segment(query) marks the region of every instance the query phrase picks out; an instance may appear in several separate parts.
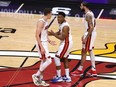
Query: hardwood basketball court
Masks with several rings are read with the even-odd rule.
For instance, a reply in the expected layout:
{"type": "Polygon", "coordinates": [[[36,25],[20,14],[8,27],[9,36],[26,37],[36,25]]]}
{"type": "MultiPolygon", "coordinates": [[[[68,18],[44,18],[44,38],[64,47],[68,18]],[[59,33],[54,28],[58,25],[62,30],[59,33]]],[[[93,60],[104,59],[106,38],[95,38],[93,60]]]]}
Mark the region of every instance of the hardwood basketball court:
{"type": "MultiPolygon", "coordinates": [[[[0,25],[0,75],[0,87],[35,87],[30,76],[38,70],[40,61],[37,55],[37,52],[36,48],[34,48],[35,42],[35,35],[36,23],[41,16],[42,18],[42,15],[34,14],[11,13],[7,13],[1,12],[0,15],[0,20],[1,18],[0,25]],[[36,55],[32,56],[31,57],[30,53],[36,54],[36,55]],[[25,52],[27,52],[27,53],[24,57],[25,52]],[[11,52],[12,54],[8,53],[11,52]]],[[[106,19],[97,19],[97,37],[95,43],[95,50],[94,50],[96,57],[96,64],[98,72],[98,77],[95,78],[86,76],[84,78],[72,76],[72,81],[71,83],[67,83],[63,82],[64,83],[56,83],[54,84],[50,82],[50,80],[55,74],[55,69],[54,60],[53,62],[45,72],[45,80],[50,83],[50,87],[99,87],[108,87],[110,86],[115,87],[116,85],[115,80],[116,82],[116,63],[115,65],[116,59],[116,52],[115,54],[116,48],[116,20],[106,19]],[[101,59],[103,58],[104,60],[101,59]]],[[[71,59],[70,66],[70,71],[72,71],[76,69],[78,65],[81,55],[80,57],[81,43],[81,35],[82,37],[84,31],[83,18],[68,17],[66,18],[70,25],[72,30],[73,42],[73,47],[71,51],[69,59],[71,59]]],[[[49,46],[50,53],[53,55],[57,50],[59,41],[55,38],[54,37],[50,37],[50,39],[55,40],[57,44],[55,47],[50,45],[49,46]]],[[[58,27],[58,24],[56,19],[51,26],[49,30],[53,29],[51,30],[57,31],[58,27]]],[[[85,62],[85,71],[89,71],[90,69],[90,61],[85,62]]],[[[63,72],[62,76],[65,73],[63,72]]]]}

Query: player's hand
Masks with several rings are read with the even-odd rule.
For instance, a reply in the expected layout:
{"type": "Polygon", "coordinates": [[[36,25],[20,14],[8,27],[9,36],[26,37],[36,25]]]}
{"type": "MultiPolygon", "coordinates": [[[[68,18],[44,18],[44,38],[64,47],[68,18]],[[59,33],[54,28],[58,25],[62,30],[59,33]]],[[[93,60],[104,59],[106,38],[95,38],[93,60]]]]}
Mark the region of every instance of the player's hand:
{"type": "Polygon", "coordinates": [[[81,38],[81,41],[83,41],[84,37],[83,35],[81,38]]]}
{"type": "Polygon", "coordinates": [[[54,46],[57,45],[55,41],[49,41],[50,44],[54,46]]]}
{"type": "Polygon", "coordinates": [[[48,32],[48,35],[51,36],[52,36],[52,34],[49,30],[48,32]]]}
{"type": "Polygon", "coordinates": [[[51,34],[54,35],[55,35],[55,33],[52,29],[51,31],[51,34]]]}
{"type": "Polygon", "coordinates": [[[87,40],[86,38],[82,40],[82,44],[85,44],[87,40]]]}

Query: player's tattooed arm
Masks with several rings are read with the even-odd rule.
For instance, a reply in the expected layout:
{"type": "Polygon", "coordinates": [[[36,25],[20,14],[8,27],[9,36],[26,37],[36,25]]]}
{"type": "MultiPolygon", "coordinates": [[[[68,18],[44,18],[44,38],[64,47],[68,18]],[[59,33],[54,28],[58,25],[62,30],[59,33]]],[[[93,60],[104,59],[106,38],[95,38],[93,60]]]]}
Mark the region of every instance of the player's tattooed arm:
{"type": "Polygon", "coordinates": [[[91,34],[94,28],[92,20],[92,16],[89,14],[86,15],[86,20],[88,24],[88,33],[85,39],[84,40],[82,36],[82,43],[85,44],[87,40],[87,39],[91,34]]]}
{"type": "Polygon", "coordinates": [[[92,15],[88,14],[86,17],[86,22],[87,20],[89,29],[92,29],[92,31],[94,27],[93,24],[92,19],[92,15]]]}
{"type": "Polygon", "coordinates": [[[86,36],[90,36],[94,28],[94,25],[92,21],[92,17],[89,13],[86,17],[86,21],[88,22],[88,35],[86,36]]]}

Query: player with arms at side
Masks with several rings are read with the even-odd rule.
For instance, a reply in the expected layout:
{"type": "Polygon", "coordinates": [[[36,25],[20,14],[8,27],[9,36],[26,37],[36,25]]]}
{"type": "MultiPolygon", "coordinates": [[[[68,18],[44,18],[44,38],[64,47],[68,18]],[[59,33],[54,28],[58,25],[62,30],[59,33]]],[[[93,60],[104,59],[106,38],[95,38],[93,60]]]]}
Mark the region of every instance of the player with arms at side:
{"type": "Polygon", "coordinates": [[[69,75],[69,69],[68,60],[69,52],[72,47],[73,42],[72,40],[71,29],[68,23],[67,21],[66,23],[65,16],[66,16],[64,12],[59,12],[57,18],[59,26],[59,28],[58,32],[55,33],[52,29],[50,33],[52,34],[50,35],[52,35],[58,39],[60,40],[60,42],[59,47],[54,59],[55,62],[57,75],[50,81],[54,82],[60,82],[64,81],[69,82],[71,81],[71,77],[69,75]],[[65,69],[65,75],[63,78],[61,75],[61,60],[63,61],[65,69]]]}
{"type": "Polygon", "coordinates": [[[81,63],[77,70],[73,72],[71,72],[71,75],[79,75],[77,74],[82,75],[83,75],[84,70],[83,72],[83,66],[86,59],[87,52],[89,52],[90,57],[92,65],[91,70],[89,74],[92,76],[96,76],[97,75],[96,71],[95,62],[95,57],[93,52],[95,37],[96,39],[96,23],[95,18],[93,12],[89,9],[88,4],[90,4],[86,2],[82,2],[80,7],[83,12],[84,10],[85,14],[85,32],[83,36],[82,37],[82,46],[81,59],[81,63]]]}
{"type": "Polygon", "coordinates": [[[37,27],[35,35],[37,43],[36,42],[36,47],[38,51],[39,56],[41,60],[41,63],[38,71],[36,72],[38,73],[33,74],[32,77],[34,84],[38,86],[49,86],[49,84],[44,81],[43,78],[43,74],[42,74],[46,68],[50,65],[52,61],[49,53],[48,46],[48,41],[51,45],[55,45],[55,42],[50,40],[48,37],[48,24],[47,20],[51,18],[52,15],[51,10],[50,8],[45,8],[44,11],[44,16],[40,19],[39,20],[37,23],[37,27]]]}

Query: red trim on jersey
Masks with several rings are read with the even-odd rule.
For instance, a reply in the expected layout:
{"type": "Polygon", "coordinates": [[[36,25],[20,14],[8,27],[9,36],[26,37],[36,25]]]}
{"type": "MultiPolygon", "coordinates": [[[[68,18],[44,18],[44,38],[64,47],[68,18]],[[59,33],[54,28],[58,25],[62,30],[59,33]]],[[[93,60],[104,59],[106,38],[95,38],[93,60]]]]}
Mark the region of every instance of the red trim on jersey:
{"type": "Polygon", "coordinates": [[[39,58],[44,60],[45,59],[46,59],[45,54],[41,56],[43,57],[39,58]]]}
{"type": "Polygon", "coordinates": [[[46,30],[49,28],[48,25],[45,27],[45,31],[46,30]]]}
{"type": "Polygon", "coordinates": [[[87,39],[85,46],[85,51],[89,51],[90,49],[89,50],[90,47],[91,37],[90,35],[87,39]]]}
{"type": "Polygon", "coordinates": [[[94,28],[96,25],[96,20],[94,20],[94,28]]]}
{"type": "Polygon", "coordinates": [[[41,58],[39,59],[44,59],[42,60],[46,59],[45,54],[42,55],[40,46],[38,45],[41,55],[41,58]]]}
{"type": "Polygon", "coordinates": [[[65,40],[65,44],[63,49],[60,55],[60,58],[63,58],[69,46],[69,38],[68,36],[65,40]]]}

